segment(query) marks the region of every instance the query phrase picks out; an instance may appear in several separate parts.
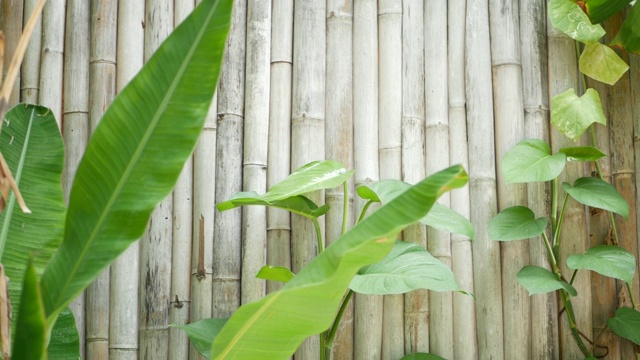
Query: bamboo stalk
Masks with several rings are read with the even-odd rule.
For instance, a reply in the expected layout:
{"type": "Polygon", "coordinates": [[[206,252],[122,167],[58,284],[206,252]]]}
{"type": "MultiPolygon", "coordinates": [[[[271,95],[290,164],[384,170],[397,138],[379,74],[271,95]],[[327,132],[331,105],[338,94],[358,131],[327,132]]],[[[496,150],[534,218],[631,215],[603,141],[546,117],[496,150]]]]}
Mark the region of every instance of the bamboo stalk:
{"type": "MultiPolygon", "coordinates": [[[[218,91],[217,117],[216,188],[215,197],[217,203],[226,200],[242,189],[242,162],[244,109],[246,6],[246,1],[239,1],[234,3],[231,28],[227,42],[218,91]]],[[[213,317],[229,317],[240,304],[241,252],[241,209],[216,213],[214,226],[213,259],[213,305],[212,313],[213,317]]]]}
{"type": "MultiPolygon", "coordinates": [[[[132,360],[138,358],[139,341],[138,330],[139,309],[140,257],[139,242],[135,242],[111,265],[110,282],[110,304],[109,315],[110,328],[109,359],[114,360],[132,360]]],[[[144,59],[144,31],[142,24],[144,17],[144,2],[122,2],[118,5],[117,26],[117,53],[116,61],[119,65],[116,69],[116,90],[120,92],[142,67],[144,59]]]]}
{"type": "MultiPolygon", "coordinates": [[[[275,1],[272,6],[271,60],[269,126],[267,186],[269,188],[285,178],[290,173],[291,115],[293,21],[293,0],[275,1]]],[[[274,266],[291,267],[291,227],[289,213],[281,209],[268,208],[267,213],[267,263],[274,266]]],[[[282,287],[282,283],[276,282],[267,282],[267,293],[278,290],[282,287]]]]}
{"type": "MultiPolygon", "coordinates": [[[[447,1],[427,1],[424,8],[425,26],[425,101],[426,113],[425,118],[426,174],[429,175],[449,166],[449,130],[448,107],[448,52],[441,50],[447,48],[447,1]]],[[[429,295],[430,328],[438,331],[430,331],[430,352],[446,358],[453,358],[454,354],[453,341],[453,308],[451,292],[436,292],[432,291],[429,295]]],[[[427,231],[428,249],[431,254],[451,268],[451,239],[449,233],[438,231],[429,227],[427,231]]],[[[451,196],[447,193],[440,196],[439,203],[449,207],[451,196]]]]}
{"type": "Polygon", "coordinates": [[[44,6],[42,20],[42,52],[40,66],[40,91],[38,102],[43,105],[49,107],[52,111],[60,128],[62,123],[62,89],[64,42],[65,14],[66,0],[49,0],[44,6]]]}
{"type": "MultiPolygon", "coordinates": [[[[618,215],[614,215],[616,227],[618,231],[619,246],[634,254],[638,254],[638,244],[635,238],[637,231],[636,198],[634,157],[633,140],[633,123],[628,120],[634,116],[631,105],[630,79],[627,72],[616,84],[608,88],[607,101],[609,105],[607,114],[610,124],[609,134],[611,151],[610,153],[612,184],[625,199],[629,205],[628,221],[618,215]]],[[[632,306],[629,290],[623,281],[616,281],[616,292],[618,296],[618,306],[632,306]]],[[[618,32],[623,21],[622,13],[618,13],[608,19],[605,25],[606,32],[612,34],[618,32]]],[[[630,342],[626,340],[621,340],[620,345],[621,358],[626,359],[636,357],[636,347],[630,342]]],[[[640,278],[636,270],[632,284],[633,299],[640,300],[640,278]]],[[[629,59],[629,54],[621,50],[617,50],[618,55],[627,63],[629,59]]]]}
{"type": "MultiPolygon", "coordinates": [[[[38,17],[26,50],[22,64],[20,92],[21,102],[30,103],[38,103],[39,92],[40,88],[40,65],[42,37],[42,17],[38,17]]],[[[27,22],[36,5],[39,0],[24,0],[24,11],[23,24],[27,22]]]]}
{"type": "MultiPolygon", "coordinates": [[[[355,187],[366,185],[379,180],[378,138],[378,56],[377,1],[361,1],[354,2],[353,17],[353,108],[354,136],[353,140],[355,171],[355,187]]],[[[382,333],[383,297],[372,295],[356,294],[354,306],[354,359],[376,359],[381,357],[382,333]]],[[[366,203],[359,198],[356,202],[356,211],[360,211],[366,203]]]]}
{"type": "MultiPolygon", "coordinates": [[[[629,56],[630,73],[629,71],[630,81],[631,101],[633,115],[634,133],[634,142],[633,142],[635,154],[635,171],[637,175],[640,170],[640,145],[637,143],[640,138],[640,101],[636,100],[640,94],[640,57],[636,56],[629,56]]],[[[636,175],[635,179],[636,191],[636,204],[640,203],[640,191],[637,190],[640,186],[640,176],[636,175]]],[[[636,258],[640,257],[640,227],[637,227],[636,237],[638,244],[638,252],[634,254],[636,258]]],[[[640,212],[636,210],[636,222],[640,221],[640,212]]],[[[640,264],[638,262],[636,272],[640,270],[640,264]]],[[[637,297],[635,301],[640,301],[637,297]]]]}
{"type": "MultiPolygon", "coordinates": [[[[245,96],[245,113],[244,132],[243,187],[244,191],[255,191],[263,194],[267,189],[267,160],[269,120],[270,59],[271,17],[271,1],[248,0],[247,9],[247,33],[245,96]]],[[[259,279],[255,276],[265,263],[266,235],[266,209],[262,207],[243,207],[242,222],[242,281],[241,300],[243,304],[259,300],[265,293],[265,285],[264,280],[259,279]]]]}
{"type": "MultiPolygon", "coordinates": [[[[379,101],[378,105],[379,119],[379,145],[380,179],[401,179],[402,173],[402,57],[397,55],[402,53],[402,3],[392,0],[379,1],[378,8],[379,73],[379,101]]],[[[383,298],[383,320],[382,359],[387,360],[393,360],[401,358],[404,354],[404,295],[388,295],[383,298]]]]}
{"type": "MultiPolygon", "coordinates": [[[[332,1],[327,2],[326,100],[325,104],[326,118],[326,158],[340,162],[348,169],[353,168],[353,58],[352,50],[353,24],[353,1],[332,1]]],[[[326,240],[327,247],[341,235],[342,227],[344,196],[343,186],[332,189],[327,189],[325,193],[325,201],[332,209],[325,215],[326,227],[326,240]]],[[[331,358],[336,360],[341,359],[348,360],[353,358],[354,341],[353,336],[353,302],[350,302],[342,316],[331,352],[331,358]]],[[[352,227],[354,220],[355,209],[354,204],[355,189],[351,180],[347,189],[348,213],[347,227],[352,227]]]]}
{"type": "MultiPolygon", "coordinates": [[[[549,77],[549,94],[550,98],[571,88],[578,89],[577,73],[578,73],[574,41],[563,34],[548,23],[548,55],[549,77]]],[[[567,257],[572,254],[586,252],[588,241],[586,232],[579,229],[586,229],[586,223],[584,207],[575,201],[570,200],[567,205],[564,221],[562,244],[558,261],[562,272],[566,276],[572,272],[564,265],[567,257]]],[[[592,339],[591,302],[590,296],[579,296],[572,299],[578,329],[592,339]]],[[[560,354],[563,358],[572,359],[580,359],[584,357],[576,344],[569,327],[566,315],[563,311],[560,321],[560,354]]],[[[568,163],[559,181],[572,183],[584,174],[582,164],[568,163]]],[[[580,146],[582,141],[575,142],[567,138],[554,128],[550,133],[553,152],[562,147],[573,146],[580,146]]],[[[590,294],[590,271],[580,271],[573,284],[579,294],[590,294]]],[[[559,202],[564,198],[564,191],[559,189],[559,202]]]]}
{"type": "MultiPolygon", "coordinates": [[[[448,86],[450,162],[454,164],[462,164],[465,169],[469,167],[467,144],[467,129],[465,107],[466,98],[465,93],[465,17],[459,15],[465,12],[466,0],[453,0],[448,3],[448,86]]],[[[453,328],[454,332],[453,347],[456,358],[465,359],[474,359],[478,357],[478,349],[475,322],[475,301],[472,297],[453,294],[453,328]]],[[[452,233],[451,238],[452,270],[462,290],[474,292],[472,242],[467,236],[452,233]]],[[[470,209],[469,188],[466,186],[450,193],[451,208],[461,214],[466,218],[470,218],[470,209]]]]}
{"type": "MultiPolygon", "coordinates": [[[[16,50],[20,36],[22,32],[24,5],[24,1],[8,1],[4,0],[1,5],[2,19],[2,29],[5,35],[5,39],[4,58],[0,60],[3,60],[4,64],[2,68],[2,79],[5,80],[7,69],[16,50]]],[[[11,91],[8,103],[8,108],[10,108],[19,102],[20,86],[20,71],[18,74],[11,91]]]]}
{"type": "MultiPolygon", "coordinates": [[[[527,0],[520,3],[520,35],[525,129],[526,139],[535,138],[549,141],[549,108],[547,78],[546,7],[546,1],[540,0],[527,0]]],[[[555,293],[547,293],[530,297],[531,307],[531,358],[540,359],[559,358],[558,327],[558,313],[557,298],[555,293]]],[[[528,191],[528,205],[534,212],[538,216],[550,217],[549,199],[551,194],[549,184],[539,183],[529,183],[527,187],[528,191]]],[[[541,237],[529,240],[530,260],[532,265],[540,266],[551,270],[548,260],[548,255],[541,237]]]]}
{"type": "MultiPolygon", "coordinates": [[[[502,159],[505,153],[525,138],[522,80],[522,72],[520,62],[519,33],[512,30],[519,28],[518,18],[519,14],[517,2],[505,0],[490,0],[489,5],[491,38],[501,40],[491,42],[491,51],[493,74],[493,81],[495,128],[498,205],[499,211],[514,205],[527,205],[527,191],[526,184],[518,184],[506,185],[502,170],[502,159]]],[[[517,275],[521,268],[529,264],[529,245],[527,241],[501,243],[502,260],[504,332],[509,335],[509,341],[505,342],[504,355],[507,359],[530,358],[531,325],[529,293],[517,282],[517,275]]]]}
{"type": "MultiPolygon", "coordinates": [[[[65,202],[68,202],[70,191],[77,168],[89,138],[89,74],[90,44],[89,33],[90,25],[89,3],[84,0],[70,0],[67,6],[67,16],[65,36],[64,91],[64,109],[63,138],[65,145],[65,157],[62,183],[65,196],[65,202]]],[[[85,300],[83,292],[70,306],[73,312],[80,337],[80,355],[85,359],[85,327],[84,310],[85,300]]]]}
{"type": "MultiPolygon", "coordinates": [[[[141,272],[140,297],[140,322],[139,357],[153,359],[167,358],[169,354],[168,322],[171,297],[172,257],[172,230],[173,202],[172,196],[167,196],[152,213],[148,229],[140,243],[141,272]]],[[[145,9],[144,58],[146,62],[173,29],[173,1],[167,0],[147,0],[145,9]]]]}
{"type": "Polygon", "coordinates": [[[476,300],[476,307],[478,346],[478,359],[502,359],[504,343],[502,307],[501,268],[500,263],[499,244],[488,238],[486,223],[497,213],[495,156],[493,122],[493,106],[489,29],[488,0],[471,0],[467,3],[466,16],[466,84],[468,139],[469,154],[474,157],[469,166],[469,184],[471,211],[470,218],[475,228],[475,239],[473,245],[474,259],[481,259],[473,262],[476,300]]]}
{"type": "MultiPolygon", "coordinates": [[[[89,79],[91,85],[89,91],[89,107],[90,131],[93,132],[105,111],[115,97],[115,75],[117,16],[117,3],[92,0],[90,7],[90,23],[91,29],[89,79]]],[[[86,290],[86,354],[89,359],[109,359],[109,306],[110,271],[106,268],[86,290]]],[[[44,85],[42,87],[41,100],[45,93],[44,85]]]]}
{"type": "MultiPolygon", "coordinates": [[[[410,183],[415,183],[423,179],[425,175],[424,136],[425,127],[424,64],[424,3],[419,0],[403,2],[402,35],[402,141],[402,168],[403,180],[410,183]]],[[[429,351],[429,315],[428,292],[424,290],[416,290],[405,295],[404,310],[404,351],[408,353],[429,351]]],[[[426,248],[426,228],[421,225],[415,225],[407,228],[403,233],[404,240],[414,242],[426,248]]]]}
{"type": "MultiPolygon", "coordinates": [[[[291,168],[296,169],[311,161],[322,159],[325,155],[325,75],[326,41],[326,2],[296,2],[294,9],[293,67],[292,113],[291,128],[291,168]]],[[[292,214],[292,270],[297,272],[309,263],[318,253],[316,236],[313,224],[306,219],[292,214]]],[[[295,354],[297,360],[317,358],[320,350],[318,336],[307,338],[295,354]]],[[[318,204],[323,202],[325,192],[317,191],[309,194],[309,199],[318,204]]],[[[324,219],[320,218],[320,228],[324,230],[324,219]]]]}

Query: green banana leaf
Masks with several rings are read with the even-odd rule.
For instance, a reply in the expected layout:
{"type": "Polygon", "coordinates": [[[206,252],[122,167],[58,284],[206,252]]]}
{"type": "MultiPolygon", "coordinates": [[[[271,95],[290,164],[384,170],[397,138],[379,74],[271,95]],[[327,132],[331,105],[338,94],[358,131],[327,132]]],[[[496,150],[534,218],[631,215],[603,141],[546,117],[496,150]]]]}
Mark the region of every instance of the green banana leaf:
{"type": "Polygon", "coordinates": [[[640,54],[640,7],[637,2],[629,11],[625,20],[620,30],[610,45],[624,48],[626,51],[640,54]]]}
{"type": "Polygon", "coordinates": [[[80,349],[80,343],[78,331],[76,325],[74,316],[70,309],[67,307],[59,315],[53,328],[47,349],[48,357],[49,360],[81,360],[80,349]]]}
{"type": "Polygon", "coordinates": [[[599,23],[605,20],[611,16],[622,10],[627,5],[632,1],[630,0],[585,0],[585,9],[591,20],[593,24],[599,23]]]}
{"type": "Polygon", "coordinates": [[[112,103],[93,135],[78,168],[70,197],[63,242],[47,266],[41,279],[42,295],[50,329],[57,315],[121,253],[142,235],[150,215],[157,204],[167,196],[175,184],[185,162],[193,150],[204,123],[216,86],[230,21],[232,0],[204,0],[194,11],[166,40],[140,72],[112,103]]]}
{"type": "Polygon", "coordinates": [[[38,276],[33,262],[29,260],[26,265],[26,270],[24,276],[22,296],[18,312],[17,323],[12,348],[13,350],[12,359],[17,360],[26,360],[41,359],[45,351],[47,341],[46,336],[46,320],[44,308],[41,298],[41,291],[38,281],[38,276]]]}
{"type": "Polygon", "coordinates": [[[0,242],[5,244],[2,259],[7,275],[10,279],[9,290],[13,311],[13,318],[16,319],[20,303],[23,281],[28,262],[33,258],[33,265],[37,274],[42,274],[47,263],[62,240],[65,210],[61,181],[64,157],[63,141],[52,112],[47,108],[31,105],[19,104],[7,112],[0,136],[0,150],[4,156],[22,194],[32,213],[24,214],[15,202],[15,197],[12,192],[6,209],[0,213],[0,242]]]}
{"type": "Polygon", "coordinates": [[[270,294],[259,301],[243,306],[236,311],[216,337],[212,346],[211,354],[214,359],[285,359],[293,353],[306,337],[322,332],[330,326],[351,280],[361,267],[378,261],[387,255],[395,243],[396,236],[402,229],[424,217],[441,194],[454,188],[463,187],[468,178],[461,166],[454,166],[431,176],[409,189],[370,215],[337,240],[303,269],[279,291],[270,294]]]}

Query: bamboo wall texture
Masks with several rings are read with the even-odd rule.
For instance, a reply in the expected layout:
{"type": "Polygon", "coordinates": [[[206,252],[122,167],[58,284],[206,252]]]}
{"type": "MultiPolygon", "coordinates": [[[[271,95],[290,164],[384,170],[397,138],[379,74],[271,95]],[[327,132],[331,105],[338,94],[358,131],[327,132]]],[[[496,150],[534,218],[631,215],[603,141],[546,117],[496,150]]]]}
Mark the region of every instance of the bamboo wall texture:
{"type": "MultiPolygon", "coordinates": [[[[318,159],[334,159],[357,171],[344,194],[342,187],[312,194],[313,200],[336,206],[322,221],[327,246],[340,235],[343,196],[349,196],[349,224],[362,204],[353,196],[356,185],[393,177],[414,182],[452,163],[462,163],[470,174],[470,185],[440,200],[473,221],[476,231],[475,241],[417,226],[406,229],[402,238],[425,245],[434,256],[451,266],[462,288],[475,293],[477,301],[460,294],[417,292],[405,295],[378,297],[357,295],[345,315],[332,353],[335,359],[398,359],[405,353],[430,350],[449,359],[526,359],[580,358],[564,320],[557,321],[559,307],[554,295],[529,296],[514,278],[524,264],[546,265],[545,249],[538,239],[504,245],[488,240],[486,222],[501,208],[526,203],[540,216],[549,212],[547,185],[505,186],[499,170],[503,153],[525,137],[549,140],[555,149],[571,144],[548,125],[550,97],[579,84],[574,42],[547,25],[545,0],[330,0],[324,1],[236,0],[219,88],[200,139],[172,194],[159,206],[143,239],[127,251],[72,305],[82,337],[82,354],[88,359],[200,359],[182,332],[167,325],[228,316],[239,306],[280,288],[252,276],[265,263],[301,269],[318,251],[311,223],[280,210],[249,208],[218,213],[213,206],[239,190],[263,192],[302,164],[318,159]]],[[[49,0],[30,44],[11,102],[41,103],[52,108],[61,126],[66,146],[64,190],[67,194],[78,162],[93,129],[113,97],[131,79],[167,35],[197,4],[197,0],[49,0]]],[[[640,57],[624,54],[631,68],[614,88],[588,82],[600,92],[611,127],[596,129],[597,144],[610,156],[601,163],[604,177],[615,185],[631,205],[630,222],[615,218],[623,246],[638,254],[637,212],[640,112],[640,57]]],[[[620,283],[582,272],[574,284],[581,295],[574,303],[580,329],[591,339],[602,330],[606,318],[626,298],[620,283]]],[[[564,233],[571,233],[564,255],[607,241],[610,224],[607,217],[574,204],[567,209],[564,233]]],[[[33,8],[35,0],[0,0],[0,21],[7,38],[7,58],[12,55],[22,24],[33,8]]],[[[633,349],[605,332],[601,337],[610,348],[609,359],[628,359],[633,349]]],[[[318,342],[312,337],[295,354],[295,359],[316,359],[318,342]]],[[[591,170],[572,163],[565,181],[591,170]]]]}

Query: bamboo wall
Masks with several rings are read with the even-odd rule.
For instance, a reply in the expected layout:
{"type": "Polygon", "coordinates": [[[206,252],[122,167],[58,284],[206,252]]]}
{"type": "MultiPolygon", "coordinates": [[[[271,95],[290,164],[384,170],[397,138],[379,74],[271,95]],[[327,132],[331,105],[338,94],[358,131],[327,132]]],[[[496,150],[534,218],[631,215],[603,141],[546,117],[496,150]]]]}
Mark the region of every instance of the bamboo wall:
{"type": "MultiPolygon", "coordinates": [[[[527,203],[539,217],[550,212],[546,185],[506,186],[499,171],[502,155],[520,140],[537,137],[552,142],[554,149],[573,144],[549,127],[549,97],[579,85],[574,42],[547,25],[545,0],[329,0],[325,1],[237,0],[221,78],[204,131],[172,194],[159,206],[144,237],[107,270],[72,306],[80,329],[85,359],[200,359],[182,332],[167,325],[229,315],[238,307],[280,287],[253,277],[262,264],[283,265],[298,271],[316,255],[317,247],[310,222],[282,211],[252,207],[220,213],[213,206],[239,190],[263,192],[299,166],[316,159],[333,159],[357,170],[346,195],[341,188],[314,193],[311,199],[332,205],[333,210],[321,220],[327,246],[340,235],[342,198],[348,195],[351,215],[364,205],[353,194],[357,185],[395,177],[412,183],[450,164],[462,163],[470,174],[469,186],[445,196],[441,201],[472,220],[476,229],[475,241],[417,226],[405,230],[403,239],[423,244],[435,256],[450,266],[462,288],[475,294],[476,300],[460,294],[419,292],[381,297],[358,295],[344,317],[334,349],[334,359],[397,359],[413,351],[430,351],[449,359],[528,359],[581,358],[563,321],[558,321],[559,307],[553,294],[529,297],[514,276],[525,264],[546,265],[545,249],[539,239],[501,244],[487,239],[486,222],[503,207],[527,203]]],[[[106,107],[171,31],[195,7],[195,0],[49,0],[30,44],[11,100],[50,106],[60,123],[66,146],[64,190],[67,194],[83,149],[106,107]]],[[[639,169],[640,97],[640,57],[624,55],[632,68],[614,88],[589,83],[600,91],[611,126],[597,131],[598,145],[610,156],[600,165],[631,206],[630,221],[616,220],[626,247],[638,254],[636,207],[639,169]]],[[[618,295],[621,284],[582,272],[574,284],[581,296],[574,303],[580,329],[592,340],[624,297],[618,295]]],[[[607,241],[610,226],[604,217],[574,204],[566,213],[567,255],[607,241]]],[[[11,53],[35,0],[0,0],[2,27],[7,37],[7,58],[11,53]]],[[[604,331],[610,359],[629,359],[634,349],[604,331]]],[[[299,349],[294,359],[315,359],[318,341],[311,338],[299,349]]],[[[571,164],[567,180],[590,170],[571,164]]]]}

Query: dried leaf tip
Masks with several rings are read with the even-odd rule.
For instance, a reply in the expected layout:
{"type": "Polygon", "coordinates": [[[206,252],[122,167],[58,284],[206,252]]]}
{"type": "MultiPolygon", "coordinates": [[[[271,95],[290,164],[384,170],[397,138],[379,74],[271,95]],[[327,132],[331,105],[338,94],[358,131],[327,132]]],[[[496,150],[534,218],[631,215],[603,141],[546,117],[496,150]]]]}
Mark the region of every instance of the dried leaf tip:
{"type": "Polygon", "coordinates": [[[30,209],[27,207],[7,164],[2,154],[0,152],[0,193],[2,197],[0,199],[0,211],[4,210],[5,207],[9,198],[9,188],[12,189],[21,208],[24,213],[31,213],[30,209]]]}

